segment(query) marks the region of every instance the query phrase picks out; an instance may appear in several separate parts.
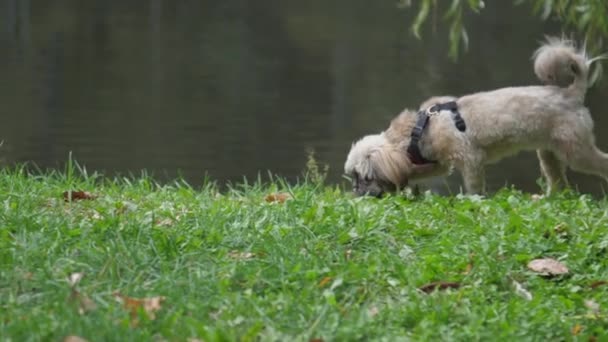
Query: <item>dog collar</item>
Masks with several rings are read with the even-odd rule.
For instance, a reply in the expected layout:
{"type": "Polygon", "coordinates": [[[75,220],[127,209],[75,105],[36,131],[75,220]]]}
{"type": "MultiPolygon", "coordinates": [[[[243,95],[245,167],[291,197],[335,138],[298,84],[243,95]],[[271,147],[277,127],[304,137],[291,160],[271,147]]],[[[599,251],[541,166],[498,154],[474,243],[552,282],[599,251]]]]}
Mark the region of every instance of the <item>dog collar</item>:
{"type": "Polygon", "coordinates": [[[466,129],[466,125],[458,110],[457,102],[453,101],[440,104],[436,104],[426,109],[421,110],[417,113],[418,117],[416,124],[412,130],[410,138],[410,143],[407,149],[407,152],[411,161],[415,164],[420,164],[437,163],[437,161],[429,160],[423,157],[418,144],[424,130],[428,124],[430,117],[439,114],[440,111],[445,110],[451,110],[453,120],[455,125],[459,131],[464,132],[466,129]]]}

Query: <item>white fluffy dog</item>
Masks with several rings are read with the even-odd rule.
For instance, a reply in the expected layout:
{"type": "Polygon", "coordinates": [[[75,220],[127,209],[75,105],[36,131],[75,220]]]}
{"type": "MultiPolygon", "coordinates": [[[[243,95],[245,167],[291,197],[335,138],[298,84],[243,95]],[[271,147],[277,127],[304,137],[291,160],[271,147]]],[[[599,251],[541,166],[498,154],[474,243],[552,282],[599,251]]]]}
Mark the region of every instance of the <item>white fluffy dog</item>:
{"type": "Polygon", "coordinates": [[[578,50],[571,41],[551,38],[534,53],[534,69],[536,74],[545,85],[503,88],[459,97],[440,97],[432,98],[423,104],[420,112],[405,110],[391,122],[390,127],[380,134],[368,135],[352,145],[345,164],[345,173],[352,178],[354,192],[359,195],[379,196],[386,192],[393,192],[406,186],[409,180],[449,174],[454,167],[462,174],[466,193],[481,193],[485,191],[484,165],[494,162],[523,150],[536,150],[543,174],[548,184],[547,195],[568,183],[565,174],[566,166],[578,171],[608,178],[608,155],[596,148],[591,115],[583,103],[588,84],[588,76],[590,64],[604,56],[589,59],[584,50],[578,50]],[[465,129],[459,129],[455,124],[455,115],[467,124],[465,129]],[[432,105],[453,101],[449,109],[432,105]],[[415,126],[418,132],[414,140],[415,126]],[[427,116],[426,122],[421,116],[427,116]]]}

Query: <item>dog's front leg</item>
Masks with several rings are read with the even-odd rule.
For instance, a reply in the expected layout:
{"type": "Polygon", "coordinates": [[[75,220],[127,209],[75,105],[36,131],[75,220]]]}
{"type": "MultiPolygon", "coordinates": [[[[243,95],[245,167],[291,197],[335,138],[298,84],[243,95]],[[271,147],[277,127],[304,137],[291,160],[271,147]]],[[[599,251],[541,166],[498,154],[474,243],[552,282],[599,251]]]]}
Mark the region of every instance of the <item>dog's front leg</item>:
{"type": "Polygon", "coordinates": [[[467,194],[481,194],[485,193],[485,171],[483,165],[480,163],[465,163],[461,169],[461,173],[463,178],[465,190],[467,194]]]}
{"type": "Polygon", "coordinates": [[[541,171],[547,182],[547,187],[546,195],[549,196],[563,188],[568,186],[568,181],[567,181],[565,164],[560,160],[554,152],[547,150],[537,150],[537,155],[540,162],[541,171]]]}

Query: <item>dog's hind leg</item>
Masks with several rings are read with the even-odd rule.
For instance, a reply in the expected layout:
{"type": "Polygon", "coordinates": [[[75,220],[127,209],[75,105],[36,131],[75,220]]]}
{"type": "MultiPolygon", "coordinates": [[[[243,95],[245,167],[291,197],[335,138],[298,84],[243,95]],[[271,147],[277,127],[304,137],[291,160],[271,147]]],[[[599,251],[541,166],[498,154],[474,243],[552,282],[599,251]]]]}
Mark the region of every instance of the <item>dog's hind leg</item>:
{"type": "Polygon", "coordinates": [[[585,144],[577,144],[575,149],[570,148],[570,153],[566,153],[565,156],[569,167],[578,172],[599,176],[608,181],[608,154],[603,152],[596,147],[592,140],[585,144]]]}
{"type": "Polygon", "coordinates": [[[554,152],[547,150],[537,150],[537,155],[540,163],[541,171],[547,183],[548,189],[547,187],[546,195],[550,195],[563,188],[568,186],[568,183],[566,175],[566,166],[557,156],[554,152]]]}

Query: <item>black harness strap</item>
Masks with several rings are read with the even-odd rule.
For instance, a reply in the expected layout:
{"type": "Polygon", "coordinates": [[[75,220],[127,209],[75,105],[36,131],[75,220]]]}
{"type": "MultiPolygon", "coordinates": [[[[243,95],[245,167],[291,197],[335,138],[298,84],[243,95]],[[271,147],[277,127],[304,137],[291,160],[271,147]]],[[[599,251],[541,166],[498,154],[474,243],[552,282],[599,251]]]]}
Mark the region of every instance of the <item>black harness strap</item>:
{"type": "Polygon", "coordinates": [[[466,125],[458,110],[457,103],[454,101],[445,103],[437,104],[427,109],[422,110],[418,112],[418,119],[415,126],[412,130],[410,139],[410,143],[407,150],[410,160],[415,164],[437,163],[437,161],[432,161],[425,158],[422,155],[418,144],[424,130],[428,124],[430,116],[438,113],[443,110],[450,110],[452,114],[452,118],[458,130],[462,132],[466,131],[466,125]]]}
{"type": "Polygon", "coordinates": [[[461,115],[458,109],[457,103],[455,101],[451,101],[446,103],[440,104],[436,104],[427,110],[432,113],[434,112],[438,112],[442,110],[450,110],[452,113],[452,117],[456,126],[458,130],[462,132],[466,131],[466,124],[461,115]]]}

